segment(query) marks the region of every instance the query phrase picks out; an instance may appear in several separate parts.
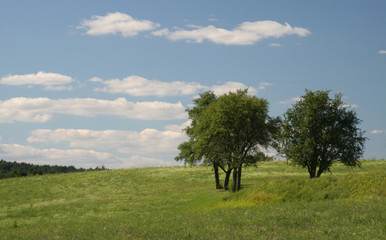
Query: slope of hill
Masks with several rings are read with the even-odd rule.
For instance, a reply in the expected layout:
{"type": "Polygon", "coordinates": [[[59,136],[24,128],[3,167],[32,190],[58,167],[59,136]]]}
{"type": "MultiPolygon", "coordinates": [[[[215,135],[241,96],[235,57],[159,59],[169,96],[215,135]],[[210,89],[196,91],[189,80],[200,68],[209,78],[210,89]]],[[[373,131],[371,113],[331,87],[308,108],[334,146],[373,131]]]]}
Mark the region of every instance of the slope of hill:
{"type": "Polygon", "coordinates": [[[332,168],[332,174],[326,173],[319,179],[309,180],[305,169],[289,166],[284,162],[269,162],[261,163],[258,168],[245,169],[242,181],[243,189],[237,193],[215,190],[213,175],[210,168],[200,167],[145,168],[139,169],[100,171],[37,176],[0,180],[0,239],[308,239],[384,239],[386,229],[386,160],[368,160],[363,162],[362,168],[350,169],[338,164],[332,168]]]}

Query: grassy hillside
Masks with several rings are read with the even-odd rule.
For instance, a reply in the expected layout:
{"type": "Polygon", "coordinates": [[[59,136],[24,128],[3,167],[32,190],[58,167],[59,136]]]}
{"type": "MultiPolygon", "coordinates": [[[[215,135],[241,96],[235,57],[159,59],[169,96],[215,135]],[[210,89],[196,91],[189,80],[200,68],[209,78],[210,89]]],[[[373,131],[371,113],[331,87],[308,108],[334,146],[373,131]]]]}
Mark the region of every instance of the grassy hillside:
{"type": "Polygon", "coordinates": [[[308,239],[384,239],[386,231],[386,160],[363,161],[362,168],[350,169],[338,164],[332,168],[332,174],[323,174],[320,179],[310,180],[305,169],[289,166],[284,162],[271,162],[261,163],[258,168],[249,168],[244,171],[242,181],[243,189],[235,194],[214,189],[214,180],[210,167],[191,167],[151,168],[74,173],[7,179],[0,180],[0,239],[7,239],[308,239]]]}

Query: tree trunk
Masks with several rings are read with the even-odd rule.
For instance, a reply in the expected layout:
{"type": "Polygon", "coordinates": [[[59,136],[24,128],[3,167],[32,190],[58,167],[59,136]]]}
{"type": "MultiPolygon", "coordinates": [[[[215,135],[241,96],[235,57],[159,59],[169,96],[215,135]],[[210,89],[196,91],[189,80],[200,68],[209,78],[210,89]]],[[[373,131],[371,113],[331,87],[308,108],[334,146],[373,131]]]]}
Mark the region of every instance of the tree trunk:
{"type": "Polygon", "coordinates": [[[215,177],[216,189],[222,189],[222,187],[220,183],[219,176],[218,167],[214,162],[213,165],[214,171],[215,173],[215,177]]]}
{"type": "Polygon", "coordinates": [[[241,164],[238,170],[238,190],[242,189],[241,188],[241,180],[242,170],[242,166],[241,164]]]}
{"type": "Polygon", "coordinates": [[[241,189],[239,188],[240,186],[239,182],[240,176],[239,168],[234,168],[233,173],[233,189],[232,187],[233,192],[239,191],[241,189]]]}
{"type": "Polygon", "coordinates": [[[316,176],[318,179],[323,172],[324,172],[324,168],[320,167],[319,168],[316,176]]]}
{"type": "Polygon", "coordinates": [[[229,189],[229,181],[232,170],[232,168],[229,168],[226,172],[226,174],[224,184],[224,189],[227,190],[229,189]]]}
{"type": "Polygon", "coordinates": [[[313,161],[310,165],[309,167],[308,165],[308,171],[311,179],[314,178],[315,178],[316,174],[316,163],[313,163],[313,161]]]}
{"type": "Polygon", "coordinates": [[[236,167],[233,171],[233,182],[232,191],[235,192],[236,191],[237,181],[237,171],[236,167]]]}

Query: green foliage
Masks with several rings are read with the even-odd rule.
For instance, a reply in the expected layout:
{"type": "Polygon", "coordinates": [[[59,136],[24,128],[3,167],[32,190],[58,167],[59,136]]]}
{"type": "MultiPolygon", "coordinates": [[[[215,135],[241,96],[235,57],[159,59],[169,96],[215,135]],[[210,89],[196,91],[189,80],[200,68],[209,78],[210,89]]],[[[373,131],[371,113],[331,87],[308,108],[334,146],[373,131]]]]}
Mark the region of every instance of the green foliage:
{"type": "Polygon", "coordinates": [[[306,89],[306,94],[291,108],[286,112],[282,130],[280,152],[284,154],[288,160],[295,164],[307,168],[311,178],[318,177],[325,171],[329,171],[332,164],[336,162],[340,162],[347,166],[360,166],[359,158],[363,155],[365,139],[363,133],[358,127],[360,121],[353,110],[349,110],[341,100],[342,95],[338,94],[332,99],[329,96],[330,91],[319,91],[313,92],[306,89]]]}
{"type": "Polygon", "coordinates": [[[228,162],[235,168],[242,164],[246,156],[250,155],[250,153],[259,152],[259,148],[268,146],[271,140],[266,121],[269,119],[268,114],[268,104],[266,100],[252,96],[248,96],[246,90],[233,93],[226,94],[219,97],[218,100],[209,105],[201,115],[199,119],[199,125],[197,128],[197,134],[199,134],[198,145],[205,151],[205,155],[211,155],[216,159],[224,159],[228,162]]]}
{"type": "MultiPolygon", "coordinates": [[[[185,130],[190,140],[179,145],[180,154],[176,158],[176,160],[185,160],[185,163],[193,164],[202,160],[209,165],[213,165],[216,176],[218,171],[217,168],[221,168],[226,174],[224,185],[227,190],[230,174],[233,171],[234,190],[240,190],[241,170],[243,165],[254,165],[260,160],[265,158],[261,152],[262,148],[268,147],[273,141],[273,137],[277,131],[277,119],[271,119],[268,115],[268,104],[266,100],[258,98],[254,96],[247,96],[247,90],[239,90],[235,93],[230,92],[226,94],[216,97],[213,92],[206,92],[200,95],[200,97],[194,101],[194,107],[187,110],[192,121],[190,126],[185,130]]],[[[218,186],[218,178],[216,177],[216,186],[218,186]]]]}
{"type": "Polygon", "coordinates": [[[199,98],[194,99],[194,106],[190,109],[185,109],[188,113],[191,124],[185,129],[185,133],[189,136],[189,140],[180,144],[178,148],[180,151],[179,155],[175,159],[176,161],[180,161],[184,160],[185,164],[193,165],[199,162],[201,162],[203,158],[205,164],[211,164],[217,160],[215,159],[210,159],[210,156],[205,154],[200,147],[197,146],[197,139],[200,133],[198,129],[200,125],[200,120],[201,116],[206,108],[213,102],[217,99],[216,95],[211,91],[206,91],[208,92],[201,93],[199,98]]]}
{"type": "Polygon", "coordinates": [[[343,164],[335,164],[333,173],[323,178],[310,180],[300,167],[289,167],[285,162],[262,162],[257,168],[245,168],[244,175],[245,188],[236,193],[212,189],[209,185],[213,177],[206,166],[97,171],[7,179],[0,180],[0,239],[171,239],[362,239],[384,239],[386,218],[385,183],[386,160],[375,161],[363,161],[361,168],[345,168],[343,164]]]}

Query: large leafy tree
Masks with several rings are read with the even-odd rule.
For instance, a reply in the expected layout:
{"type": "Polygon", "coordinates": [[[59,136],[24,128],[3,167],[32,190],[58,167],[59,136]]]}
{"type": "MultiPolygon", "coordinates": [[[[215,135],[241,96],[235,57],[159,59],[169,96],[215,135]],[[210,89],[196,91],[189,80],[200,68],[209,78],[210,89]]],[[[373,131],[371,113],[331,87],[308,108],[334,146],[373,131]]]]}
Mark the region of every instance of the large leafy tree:
{"type": "Polygon", "coordinates": [[[330,98],[330,91],[319,91],[313,92],[306,89],[306,94],[285,113],[282,128],[280,152],[284,154],[288,160],[307,169],[311,178],[319,177],[324,171],[329,171],[333,163],[340,162],[347,166],[360,166],[359,158],[363,155],[365,139],[362,132],[358,127],[361,121],[357,117],[355,111],[349,109],[347,104],[342,103],[342,94],[336,94],[334,98],[330,98]]]}
{"type": "MultiPolygon", "coordinates": [[[[247,90],[239,90],[235,93],[230,92],[216,98],[203,108],[198,115],[194,115],[191,126],[185,130],[191,138],[189,142],[182,143],[178,148],[182,151],[176,159],[184,158],[186,162],[190,159],[199,159],[203,158],[204,162],[212,164],[220,168],[226,173],[224,185],[224,188],[228,189],[229,178],[233,170],[233,190],[238,191],[241,186],[241,175],[243,165],[255,164],[259,160],[264,159],[264,155],[261,152],[262,149],[268,147],[272,141],[276,128],[274,124],[278,122],[268,116],[268,104],[266,100],[247,95],[247,90]]],[[[192,115],[189,113],[195,108],[188,110],[190,118],[192,115]]]]}

